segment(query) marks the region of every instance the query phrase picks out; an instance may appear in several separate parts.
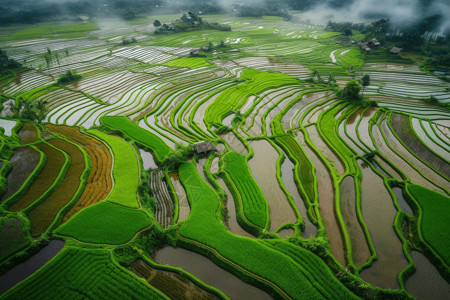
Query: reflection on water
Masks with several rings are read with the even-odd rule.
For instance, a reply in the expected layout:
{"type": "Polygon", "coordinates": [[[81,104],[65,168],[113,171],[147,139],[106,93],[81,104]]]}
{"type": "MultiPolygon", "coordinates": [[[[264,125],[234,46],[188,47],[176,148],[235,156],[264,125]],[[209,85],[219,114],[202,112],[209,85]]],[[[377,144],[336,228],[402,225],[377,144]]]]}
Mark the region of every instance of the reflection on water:
{"type": "Polygon", "coordinates": [[[143,166],[145,170],[152,169],[157,169],[158,167],[155,162],[151,153],[143,150],[141,149],[139,149],[140,154],[143,161],[143,166]]]}
{"type": "Polygon", "coordinates": [[[253,299],[273,299],[263,291],[255,287],[244,282],[236,276],[221,268],[205,257],[199,254],[180,248],[166,247],[155,252],[153,260],[159,264],[172,266],[184,269],[207,284],[219,289],[232,299],[240,299],[244,300],[253,299]]]}
{"type": "Polygon", "coordinates": [[[51,240],[50,243],[30,258],[24,262],[20,263],[4,274],[0,276],[0,295],[8,290],[21,281],[22,281],[31,275],[43,266],[57,254],[64,246],[64,241],[58,240],[51,240]]]}
{"type": "Polygon", "coordinates": [[[402,211],[412,216],[414,216],[414,214],[411,208],[404,198],[403,196],[402,189],[399,187],[393,187],[392,190],[393,191],[398,203],[398,204],[402,211]]]}
{"type": "Polygon", "coordinates": [[[386,187],[383,180],[369,167],[361,160],[357,160],[362,172],[361,211],[363,220],[367,227],[377,255],[377,260],[368,268],[363,270],[360,274],[362,279],[379,287],[384,288],[398,289],[399,285],[397,279],[399,272],[405,268],[408,264],[403,252],[402,244],[393,227],[394,219],[397,212],[393,204],[393,200],[386,187]]]}
{"type": "Polygon", "coordinates": [[[186,193],[183,186],[182,185],[179,178],[178,173],[174,172],[172,172],[168,174],[178,199],[179,209],[179,213],[177,222],[180,222],[186,220],[189,216],[190,212],[190,208],[186,193]]]}
{"type": "Polygon", "coordinates": [[[416,270],[406,281],[405,287],[408,292],[419,300],[450,299],[450,285],[440,274],[437,270],[427,259],[424,255],[417,251],[412,251],[411,256],[415,266],[416,266],[416,270]]]}

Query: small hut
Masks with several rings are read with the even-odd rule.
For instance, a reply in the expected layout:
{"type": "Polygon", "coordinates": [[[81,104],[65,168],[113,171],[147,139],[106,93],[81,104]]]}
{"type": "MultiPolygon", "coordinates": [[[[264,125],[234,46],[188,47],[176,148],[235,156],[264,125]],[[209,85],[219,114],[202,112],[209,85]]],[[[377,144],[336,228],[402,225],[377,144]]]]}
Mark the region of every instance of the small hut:
{"type": "Polygon", "coordinates": [[[401,53],[402,49],[402,48],[397,47],[393,47],[390,51],[390,53],[397,54],[401,53]]]}
{"type": "Polygon", "coordinates": [[[218,151],[212,142],[208,142],[202,141],[200,142],[194,143],[193,148],[194,146],[194,151],[198,154],[205,154],[211,151],[218,151]]]}

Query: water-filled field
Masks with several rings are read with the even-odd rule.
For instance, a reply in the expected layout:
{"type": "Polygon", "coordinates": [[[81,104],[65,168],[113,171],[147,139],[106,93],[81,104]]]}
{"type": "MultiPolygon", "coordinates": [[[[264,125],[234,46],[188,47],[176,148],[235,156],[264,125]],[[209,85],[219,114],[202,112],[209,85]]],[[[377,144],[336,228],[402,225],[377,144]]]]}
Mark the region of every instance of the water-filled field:
{"type": "MultiPolygon", "coordinates": [[[[338,43],[341,33],[326,31],[320,26],[282,21],[279,17],[237,18],[221,15],[203,15],[203,20],[231,25],[231,32],[208,29],[168,34],[154,34],[153,18],[136,25],[103,26],[101,22],[71,29],[77,31],[77,39],[58,33],[45,34],[39,23],[33,30],[19,28],[11,37],[0,37],[0,49],[27,68],[0,80],[2,102],[22,98],[33,103],[44,101],[49,112],[42,121],[9,114],[5,103],[0,124],[0,193],[0,277],[13,274],[1,288],[1,299],[49,298],[248,299],[442,299],[450,288],[450,195],[450,109],[422,101],[433,96],[443,103],[450,102],[450,84],[396,54],[387,54],[379,61],[353,44],[338,43]],[[364,90],[365,103],[342,100],[337,92],[351,79],[359,79],[368,74],[372,81],[364,90]],[[68,85],[57,82],[69,69],[82,77],[68,85]],[[39,266],[19,276],[27,264],[39,266]],[[130,45],[121,40],[135,38],[130,45]]],[[[178,15],[159,17],[175,21],[178,15]]]]}

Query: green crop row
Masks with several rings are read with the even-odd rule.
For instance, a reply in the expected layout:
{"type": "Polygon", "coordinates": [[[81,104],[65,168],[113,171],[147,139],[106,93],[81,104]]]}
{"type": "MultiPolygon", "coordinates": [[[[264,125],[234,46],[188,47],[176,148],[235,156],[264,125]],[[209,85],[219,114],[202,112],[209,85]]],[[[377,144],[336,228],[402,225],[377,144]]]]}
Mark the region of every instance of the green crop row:
{"type": "Polygon", "coordinates": [[[119,265],[114,259],[109,251],[101,250],[90,250],[78,248],[66,248],[42,268],[25,280],[21,282],[2,296],[3,299],[59,299],[63,298],[70,299],[86,298],[91,299],[168,299],[166,296],[146,283],[145,281],[119,265]]]}
{"type": "MultiPolygon", "coordinates": [[[[186,163],[179,168],[180,179],[186,190],[191,207],[191,214],[187,221],[178,230],[180,244],[213,258],[216,263],[254,284],[270,292],[275,297],[289,299],[325,299],[317,282],[311,282],[312,272],[317,272],[316,269],[306,269],[300,264],[289,257],[270,247],[252,239],[237,236],[229,232],[223,224],[218,221],[219,196],[202,180],[194,165],[186,163]],[[271,265],[266,265],[269,260],[271,265]]],[[[333,288],[338,290],[346,288],[336,286],[341,283],[334,281],[332,273],[323,272],[324,276],[329,276],[326,282],[333,282],[333,288]]],[[[345,296],[350,299],[354,297],[349,291],[345,296]]],[[[300,260],[311,259],[299,255],[300,260]]],[[[328,268],[323,264],[324,269],[328,268]]]]}
{"type": "Polygon", "coordinates": [[[446,263],[448,267],[450,264],[450,220],[445,212],[450,211],[450,198],[444,195],[418,185],[408,184],[406,190],[410,193],[420,206],[419,227],[425,241],[429,243],[430,245],[446,263]]]}
{"type": "Polygon", "coordinates": [[[137,198],[137,192],[140,179],[138,162],[135,151],[131,145],[117,136],[111,136],[96,130],[90,130],[89,133],[99,138],[109,145],[112,151],[114,160],[113,165],[113,171],[114,185],[112,191],[105,200],[111,202],[127,207],[138,208],[139,204],[137,198]]]}
{"type": "Polygon", "coordinates": [[[84,209],[78,213],[68,221],[55,230],[55,234],[60,236],[71,237],[82,242],[100,244],[122,244],[127,242],[133,238],[138,232],[150,226],[151,221],[146,213],[141,210],[128,208],[108,202],[100,202],[84,209]]]}
{"type": "Polygon", "coordinates": [[[172,152],[172,149],[165,144],[159,137],[148,131],[141,128],[137,125],[131,122],[128,118],[119,116],[105,116],[100,118],[100,122],[105,125],[115,130],[118,130],[126,134],[139,143],[151,149],[154,155],[159,162],[162,162],[167,155],[172,152]]]}
{"type": "Polygon", "coordinates": [[[179,58],[171,61],[165,64],[165,65],[173,67],[179,67],[196,68],[202,67],[211,65],[203,58],[197,57],[188,58],[184,57],[186,58],[179,58]]]}
{"type": "Polygon", "coordinates": [[[242,207],[242,212],[246,220],[262,229],[266,229],[270,228],[269,209],[268,204],[260,188],[254,179],[251,173],[245,156],[235,152],[230,152],[224,156],[223,160],[225,164],[224,170],[230,177],[239,194],[240,194],[241,203],[236,203],[236,207],[242,207]]]}
{"type": "Polygon", "coordinates": [[[268,89],[276,88],[287,85],[299,84],[300,82],[297,78],[279,73],[274,73],[262,72],[252,69],[247,69],[241,73],[240,80],[246,80],[241,84],[228,89],[217,97],[215,101],[209,106],[206,112],[206,122],[210,124],[215,124],[220,127],[222,120],[230,110],[238,109],[244,105],[248,97],[252,95],[257,95],[268,89]]]}

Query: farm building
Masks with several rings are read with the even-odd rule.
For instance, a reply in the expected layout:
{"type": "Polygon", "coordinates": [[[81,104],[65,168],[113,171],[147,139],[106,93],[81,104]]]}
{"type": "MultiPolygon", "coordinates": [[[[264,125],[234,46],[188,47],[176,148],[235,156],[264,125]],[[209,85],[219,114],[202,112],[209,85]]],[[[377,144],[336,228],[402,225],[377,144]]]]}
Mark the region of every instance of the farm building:
{"type": "Polygon", "coordinates": [[[401,53],[402,49],[403,48],[393,47],[390,51],[390,53],[397,54],[401,53]]]}
{"type": "Polygon", "coordinates": [[[208,142],[202,141],[200,142],[198,142],[193,145],[194,149],[194,151],[198,154],[202,154],[207,153],[211,151],[218,151],[212,142],[208,142]]]}

